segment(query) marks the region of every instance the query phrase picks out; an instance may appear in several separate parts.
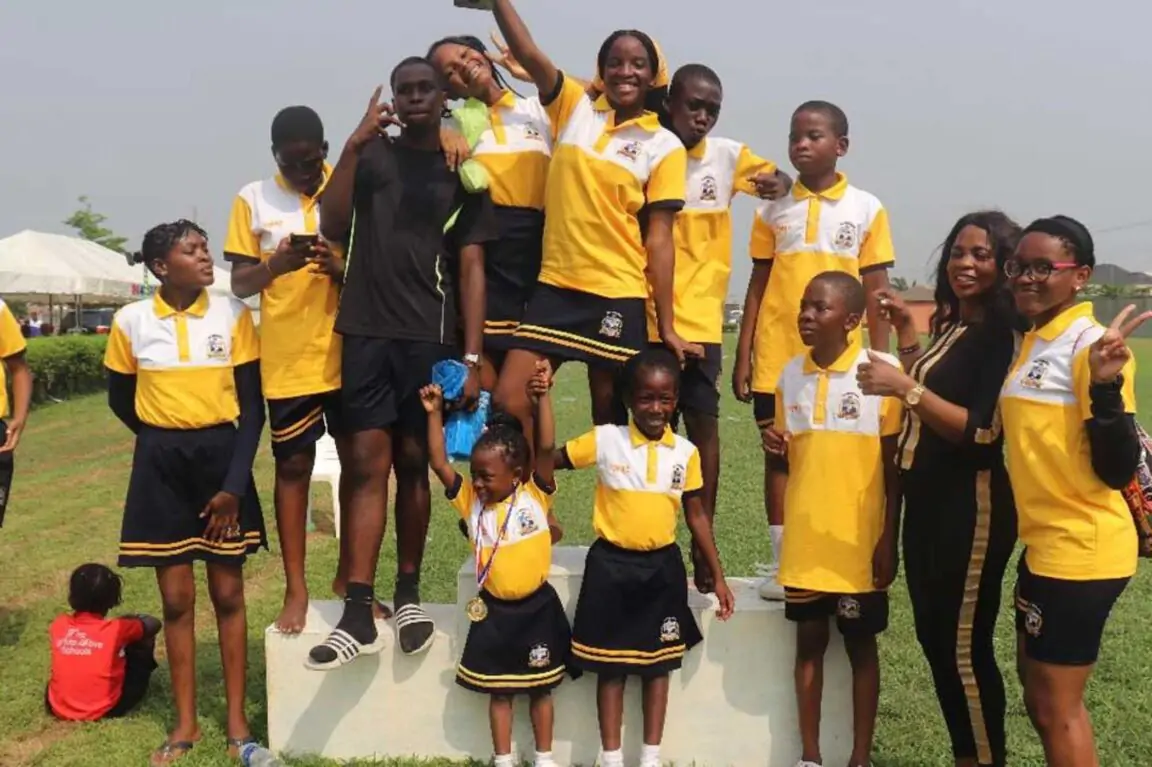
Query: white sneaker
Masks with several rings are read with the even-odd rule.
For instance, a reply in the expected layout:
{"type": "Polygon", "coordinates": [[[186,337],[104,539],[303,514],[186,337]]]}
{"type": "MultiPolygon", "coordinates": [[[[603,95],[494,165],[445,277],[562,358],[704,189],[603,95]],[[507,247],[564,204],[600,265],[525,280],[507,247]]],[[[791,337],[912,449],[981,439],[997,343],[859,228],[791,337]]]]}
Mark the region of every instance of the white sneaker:
{"type": "Polygon", "coordinates": [[[778,565],[774,564],[770,565],[760,564],[756,564],[756,573],[763,579],[758,588],[759,597],[767,601],[785,601],[785,590],[779,583],[777,579],[778,573],[778,565]]]}

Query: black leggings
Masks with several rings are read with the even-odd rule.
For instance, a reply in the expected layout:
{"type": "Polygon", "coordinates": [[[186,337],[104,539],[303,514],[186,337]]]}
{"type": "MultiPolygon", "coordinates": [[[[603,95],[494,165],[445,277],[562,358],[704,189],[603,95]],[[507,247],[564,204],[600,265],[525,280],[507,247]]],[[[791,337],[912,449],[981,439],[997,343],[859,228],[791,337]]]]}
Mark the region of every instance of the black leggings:
{"type": "Polygon", "coordinates": [[[989,471],[957,469],[926,472],[914,469],[903,474],[905,513],[903,544],[906,574],[918,639],[931,668],[936,693],[951,739],[954,757],[976,759],[980,765],[1002,767],[1006,760],[1005,727],[1006,700],[1003,679],[994,655],[993,637],[999,610],[1002,582],[1016,540],[1016,514],[1009,483],[1003,465],[989,471]]]}

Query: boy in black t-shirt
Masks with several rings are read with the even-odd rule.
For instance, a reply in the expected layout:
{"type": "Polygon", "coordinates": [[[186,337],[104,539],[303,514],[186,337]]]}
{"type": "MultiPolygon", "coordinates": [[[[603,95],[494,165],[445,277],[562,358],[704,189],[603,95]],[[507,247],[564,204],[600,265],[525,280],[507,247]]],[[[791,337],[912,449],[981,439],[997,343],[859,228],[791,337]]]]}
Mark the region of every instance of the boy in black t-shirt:
{"type": "Polygon", "coordinates": [[[350,476],[347,536],[343,537],[338,584],[346,582],[345,611],[333,634],[310,652],[308,667],[327,670],[383,648],[372,617],[373,586],[386,520],[387,480],[394,465],[397,477],[396,512],[398,571],[395,595],[395,616],[401,650],[412,655],[430,646],[435,626],[419,604],[419,572],[430,514],[426,417],[417,392],[430,381],[433,364],[458,355],[470,368],[464,396],[457,406],[473,407],[479,395],[479,362],[485,306],[483,244],[496,238],[496,227],[489,195],[466,193],[458,175],[445,164],[439,132],[445,91],[438,72],[423,58],[408,58],[391,73],[394,105],[381,104],[378,87],[363,119],[348,141],[331,176],[321,204],[323,235],[331,241],[350,242],[343,290],[335,327],[342,336],[342,415],[352,443],[351,458],[342,470],[350,476]],[[392,139],[382,133],[389,124],[402,126],[399,137],[392,139]]]}

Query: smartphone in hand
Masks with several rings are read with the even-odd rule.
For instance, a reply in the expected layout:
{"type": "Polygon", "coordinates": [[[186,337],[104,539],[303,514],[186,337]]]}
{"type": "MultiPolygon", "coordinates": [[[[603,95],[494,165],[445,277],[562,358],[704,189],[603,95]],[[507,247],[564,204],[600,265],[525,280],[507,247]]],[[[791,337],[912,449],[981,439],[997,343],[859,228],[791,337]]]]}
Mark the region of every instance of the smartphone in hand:
{"type": "Polygon", "coordinates": [[[478,10],[491,11],[493,10],[493,0],[453,0],[456,7],[478,10]]]}
{"type": "Polygon", "coordinates": [[[319,234],[313,234],[291,233],[289,240],[291,246],[299,250],[306,250],[319,243],[319,234]]]}

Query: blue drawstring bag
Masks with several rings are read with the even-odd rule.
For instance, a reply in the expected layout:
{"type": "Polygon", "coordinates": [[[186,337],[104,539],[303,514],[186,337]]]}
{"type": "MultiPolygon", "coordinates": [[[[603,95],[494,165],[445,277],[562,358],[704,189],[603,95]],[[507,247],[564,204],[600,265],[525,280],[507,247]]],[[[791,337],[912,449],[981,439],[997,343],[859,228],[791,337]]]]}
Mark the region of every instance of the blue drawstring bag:
{"type": "MultiPolygon", "coordinates": [[[[475,411],[470,412],[461,410],[447,412],[444,429],[446,448],[449,459],[455,461],[468,460],[476,442],[484,430],[490,409],[490,393],[482,391],[475,411]]],[[[445,403],[459,399],[462,395],[468,372],[467,366],[457,360],[445,360],[435,364],[432,373],[432,382],[440,387],[445,403]]]]}

